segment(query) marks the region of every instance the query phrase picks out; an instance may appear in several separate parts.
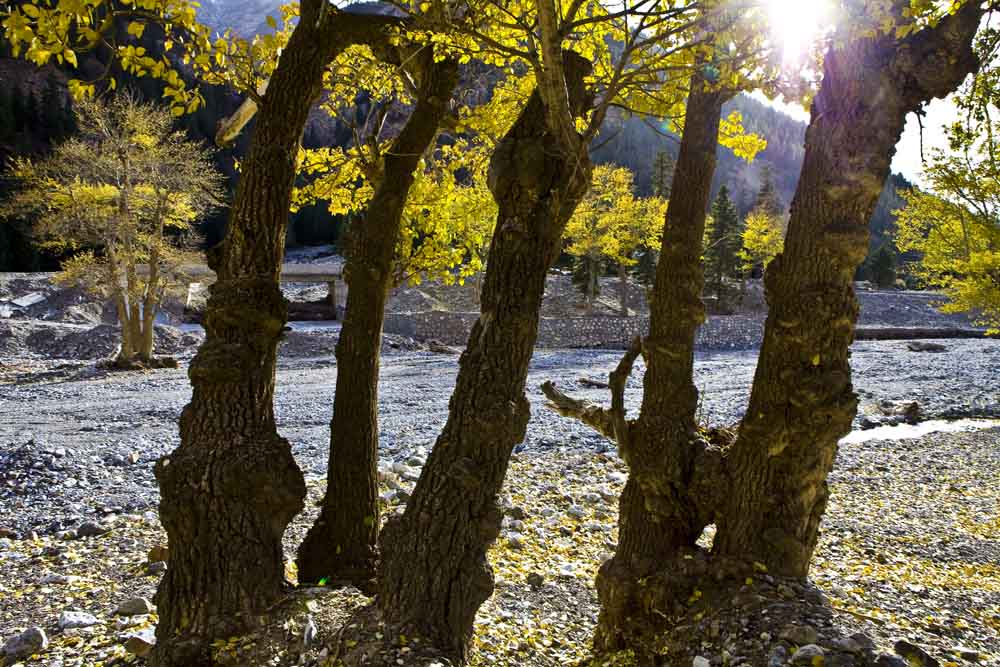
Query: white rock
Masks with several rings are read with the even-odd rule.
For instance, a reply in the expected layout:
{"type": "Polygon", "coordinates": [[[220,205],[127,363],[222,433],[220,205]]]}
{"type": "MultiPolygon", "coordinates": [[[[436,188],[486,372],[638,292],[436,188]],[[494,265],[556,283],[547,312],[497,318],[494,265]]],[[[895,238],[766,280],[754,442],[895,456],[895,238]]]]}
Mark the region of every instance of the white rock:
{"type": "Polygon", "coordinates": [[[63,611],[60,615],[57,624],[59,628],[63,630],[77,628],[83,628],[92,626],[98,624],[98,619],[91,614],[84,612],[83,611],[63,611]]]}

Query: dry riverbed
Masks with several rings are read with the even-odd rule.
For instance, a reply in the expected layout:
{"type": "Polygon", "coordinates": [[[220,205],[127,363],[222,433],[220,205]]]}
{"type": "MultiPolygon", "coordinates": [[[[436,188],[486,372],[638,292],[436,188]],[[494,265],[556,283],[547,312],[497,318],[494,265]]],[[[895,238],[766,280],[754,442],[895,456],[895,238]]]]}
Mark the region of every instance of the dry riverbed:
{"type": "MultiPolygon", "coordinates": [[[[159,577],[155,548],[166,543],[155,513],[157,498],[151,463],[177,445],[176,418],[191,394],[183,370],[108,375],[72,365],[17,372],[0,389],[0,505],[0,565],[0,642],[37,625],[47,634],[47,648],[25,658],[25,665],[108,665],[126,658],[125,639],[155,624],[155,614],[115,615],[119,605],[151,597],[159,577]]],[[[812,578],[837,610],[832,619],[818,615],[799,618],[796,639],[815,631],[820,645],[837,628],[871,637],[878,651],[891,652],[899,639],[921,646],[942,663],[1000,665],[1000,428],[895,441],[871,440],[843,445],[831,481],[833,493],[812,578]]],[[[626,473],[609,442],[544,409],[538,386],[548,378],[575,394],[606,401],[606,391],[579,384],[579,379],[602,380],[618,361],[615,353],[549,350],[537,353],[528,382],[533,411],[528,437],[516,453],[505,492],[511,510],[491,558],[498,580],[497,592],[480,613],[474,657],[477,665],[564,665],[584,656],[597,611],[592,578],[615,544],[616,499],[626,473]]],[[[855,345],[853,360],[863,410],[858,422],[887,420],[888,407],[917,401],[925,418],[1000,416],[997,388],[1000,341],[948,341],[946,353],[915,353],[899,342],[866,342],[855,345]]],[[[383,498],[389,512],[403,507],[414,478],[444,420],[457,366],[454,355],[394,351],[383,359],[381,389],[383,498]]],[[[284,359],[278,372],[278,421],[309,481],[310,502],[321,498],[336,365],[331,357],[284,359]]],[[[316,642],[302,651],[307,663],[337,651],[336,633],[364,601],[358,594],[315,592],[311,604],[290,611],[278,637],[233,639],[218,646],[219,659],[245,665],[271,650],[282,666],[297,662],[308,614],[320,630],[316,642]]],[[[753,353],[700,354],[696,380],[703,391],[703,418],[714,424],[733,423],[742,412],[754,367],[753,353]]],[[[709,662],[769,666],[748,656],[794,653],[792,637],[764,636],[753,623],[731,627],[722,620],[705,630],[700,652],[709,662]]],[[[290,556],[316,511],[313,501],[288,532],[287,552],[290,556]]],[[[641,368],[629,385],[627,399],[634,410],[641,395],[641,368]]],[[[808,588],[789,592],[790,600],[810,598],[808,588]]],[[[765,575],[752,585],[770,587],[765,575]]],[[[828,645],[829,665],[837,657],[828,645]]]]}

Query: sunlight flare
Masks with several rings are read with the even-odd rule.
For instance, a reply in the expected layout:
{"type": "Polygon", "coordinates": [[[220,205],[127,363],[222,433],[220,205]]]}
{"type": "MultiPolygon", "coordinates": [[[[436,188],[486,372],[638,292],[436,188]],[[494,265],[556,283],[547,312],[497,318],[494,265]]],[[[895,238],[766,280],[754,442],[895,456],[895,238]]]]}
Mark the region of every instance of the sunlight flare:
{"type": "Polygon", "coordinates": [[[831,8],[829,0],[767,0],[771,31],[782,51],[784,61],[791,63],[802,61],[809,51],[813,43],[830,23],[831,8]]]}

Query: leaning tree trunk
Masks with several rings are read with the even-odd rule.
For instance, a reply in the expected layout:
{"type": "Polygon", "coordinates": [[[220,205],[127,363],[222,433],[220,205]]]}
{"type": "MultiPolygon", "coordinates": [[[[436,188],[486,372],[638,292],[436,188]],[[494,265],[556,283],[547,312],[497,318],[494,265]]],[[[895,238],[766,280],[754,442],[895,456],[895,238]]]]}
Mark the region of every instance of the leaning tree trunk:
{"type": "Polygon", "coordinates": [[[303,477],[293,459],[288,442],[277,434],[273,409],[276,351],[286,319],[287,305],[278,283],[300,139],[311,107],[320,92],[326,66],[341,49],[372,34],[380,34],[390,18],[329,13],[318,0],[308,0],[302,4],[302,18],[282,54],[263,103],[231,213],[226,239],[210,259],[219,279],[213,286],[205,319],[206,339],[189,369],[194,395],[180,417],[181,445],[157,463],[155,471],[161,490],[160,516],[169,538],[170,566],[155,596],[160,618],[151,664],[157,667],[196,667],[213,664],[210,643],[215,639],[240,634],[253,626],[282,595],[284,572],[281,540],[287,523],[301,510],[305,493],[303,477]]]}
{"type": "Polygon", "coordinates": [[[680,151],[676,165],[662,240],[662,250],[650,303],[650,331],[641,348],[647,365],[640,417],[618,438],[619,452],[630,468],[630,476],[620,500],[619,544],[614,557],[600,569],[597,584],[602,607],[594,646],[599,652],[625,649],[636,636],[661,623],[654,614],[644,609],[641,580],[683,549],[693,546],[706,524],[712,521],[703,498],[691,485],[696,473],[704,471],[708,444],[698,435],[696,420],[698,393],[693,381],[695,335],[706,316],[702,296],[704,280],[701,258],[706,213],[715,169],[722,106],[732,93],[709,90],[700,74],[693,75],[680,151]]]}
{"type": "Polygon", "coordinates": [[[717,553],[764,564],[775,574],[800,577],[807,575],[828,493],[826,480],[836,453],[838,440],[849,431],[858,403],[851,384],[849,356],[858,309],[852,286],[853,274],[867,252],[870,220],[907,116],[929,100],[950,93],[978,66],[971,45],[982,15],[981,3],[971,1],[954,14],[902,41],[891,37],[857,39],[827,53],[823,85],[813,105],[802,172],[794,201],[784,252],[769,265],[764,283],[770,310],[749,406],[731,455],[732,486],[716,540],[717,553]]]}
{"type": "Polygon", "coordinates": [[[379,528],[377,469],[378,457],[378,430],[377,397],[379,362],[385,305],[392,280],[392,265],[407,196],[422,157],[433,144],[448,107],[458,77],[457,63],[450,58],[436,63],[430,48],[421,52],[421,91],[408,121],[384,159],[381,180],[368,207],[366,219],[359,228],[344,274],[349,287],[345,315],[336,351],[338,369],[331,432],[328,484],[320,515],[298,550],[299,581],[315,583],[321,580],[349,583],[367,589],[373,588],[376,565],[379,528]]]}
{"type": "MultiPolygon", "coordinates": [[[[378,605],[388,621],[409,626],[459,662],[465,658],[477,608],[492,594],[493,581],[485,550],[499,535],[502,513],[497,501],[514,445],[524,438],[530,408],[523,389],[537,333],[539,312],[547,274],[558,254],[565,225],[590,183],[591,167],[583,141],[574,155],[552,150],[556,142],[546,123],[541,97],[537,89],[493,155],[488,183],[499,207],[482,295],[481,316],[475,324],[463,356],[447,419],[403,515],[390,519],[383,532],[378,605]]],[[[566,53],[566,75],[573,113],[579,114],[590,105],[583,81],[591,66],[577,55],[566,53]]]]}

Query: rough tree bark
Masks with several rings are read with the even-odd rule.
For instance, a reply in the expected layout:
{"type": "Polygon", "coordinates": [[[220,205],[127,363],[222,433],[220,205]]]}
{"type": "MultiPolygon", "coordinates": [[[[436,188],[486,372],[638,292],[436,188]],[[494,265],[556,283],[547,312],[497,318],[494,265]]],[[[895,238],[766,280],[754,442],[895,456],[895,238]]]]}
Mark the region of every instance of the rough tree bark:
{"type": "Polygon", "coordinates": [[[286,305],[278,282],[299,143],[311,106],[321,90],[324,68],[345,46],[383,33],[388,17],[361,16],[332,11],[321,0],[308,0],[301,5],[301,20],[282,54],[264,101],[233,205],[225,242],[209,259],[219,278],[213,286],[205,319],[206,339],[189,370],[194,395],[180,417],[181,445],[157,463],[155,471],[161,489],[160,516],[169,538],[170,563],[156,595],[160,619],[151,664],[157,667],[198,667],[212,664],[210,641],[239,634],[258,623],[282,594],[284,575],[281,539],[288,522],[301,510],[305,489],[302,475],[292,457],[288,442],[276,433],[273,407],[276,349],[286,320],[286,305]]]}
{"type": "Polygon", "coordinates": [[[349,287],[345,315],[336,351],[338,371],[331,430],[331,444],[326,493],[320,514],[298,551],[299,581],[315,583],[323,579],[357,585],[364,590],[373,589],[376,566],[379,528],[377,468],[378,458],[378,430],[377,397],[379,362],[385,305],[392,280],[392,266],[407,196],[422,156],[434,145],[442,119],[446,116],[458,74],[457,63],[450,58],[436,63],[431,48],[426,48],[407,64],[411,69],[419,58],[420,91],[410,117],[384,158],[379,183],[371,200],[364,222],[360,225],[346,266],[345,279],[349,287]]]}
{"type": "Polygon", "coordinates": [[[618,440],[619,450],[631,473],[620,501],[619,544],[615,556],[600,569],[597,584],[602,606],[595,643],[599,651],[623,649],[629,642],[633,624],[645,625],[638,582],[682,548],[692,547],[711,517],[697,489],[691,486],[697,472],[706,472],[705,458],[715,454],[699,434],[696,419],[698,393],[693,381],[695,335],[704,320],[702,242],[711,185],[715,170],[722,105],[733,93],[710,89],[699,72],[692,77],[681,144],[675,170],[662,240],[662,249],[650,305],[650,330],[641,347],[647,365],[640,416],[618,440]]]}
{"type": "Polygon", "coordinates": [[[905,117],[931,99],[949,94],[979,66],[971,46],[983,13],[980,2],[970,1],[955,14],[900,41],[892,37],[855,39],[827,53],[822,87],[813,105],[803,168],[792,208],[784,251],[767,269],[765,288],[770,310],[748,410],[729,460],[733,484],[716,539],[717,553],[765,564],[774,573],[803,578],[808,572],[828,494],[826,480],[840,440],[849,430],[858,405],[851,381],[849,353],[858,311],[851,280],[868,247],[868,224],[905,123],[905,117]]]}
{"type": "MultiPolygon", "coordinates": [[[[476,611],[493,591],[493,578],[485,553],[499,533],[502,513],[497,500],[514,445],[524,438],[530,407],[524,393],[527,371],[537,334],[539,310],[548,270],[559,254],[561,235],[571,214],[590,185],[591,167],[584,141],[570,154],[554,147],[567,145],[550,131],[540,93],[536,89],[514,125],[494,151],[488,183],[500,209],[491,245],[479,316],[460,361],[460,369],[447,420],[402,517],[391,518],[383,532],[378,604],[387,621],[409,626],[455,660],[464,661],[476,611]]],[[[570,106],[566,110],[578,115],[591,104],[583,82],[591,64],[573,53],[563,55],[570,106]]]]}

